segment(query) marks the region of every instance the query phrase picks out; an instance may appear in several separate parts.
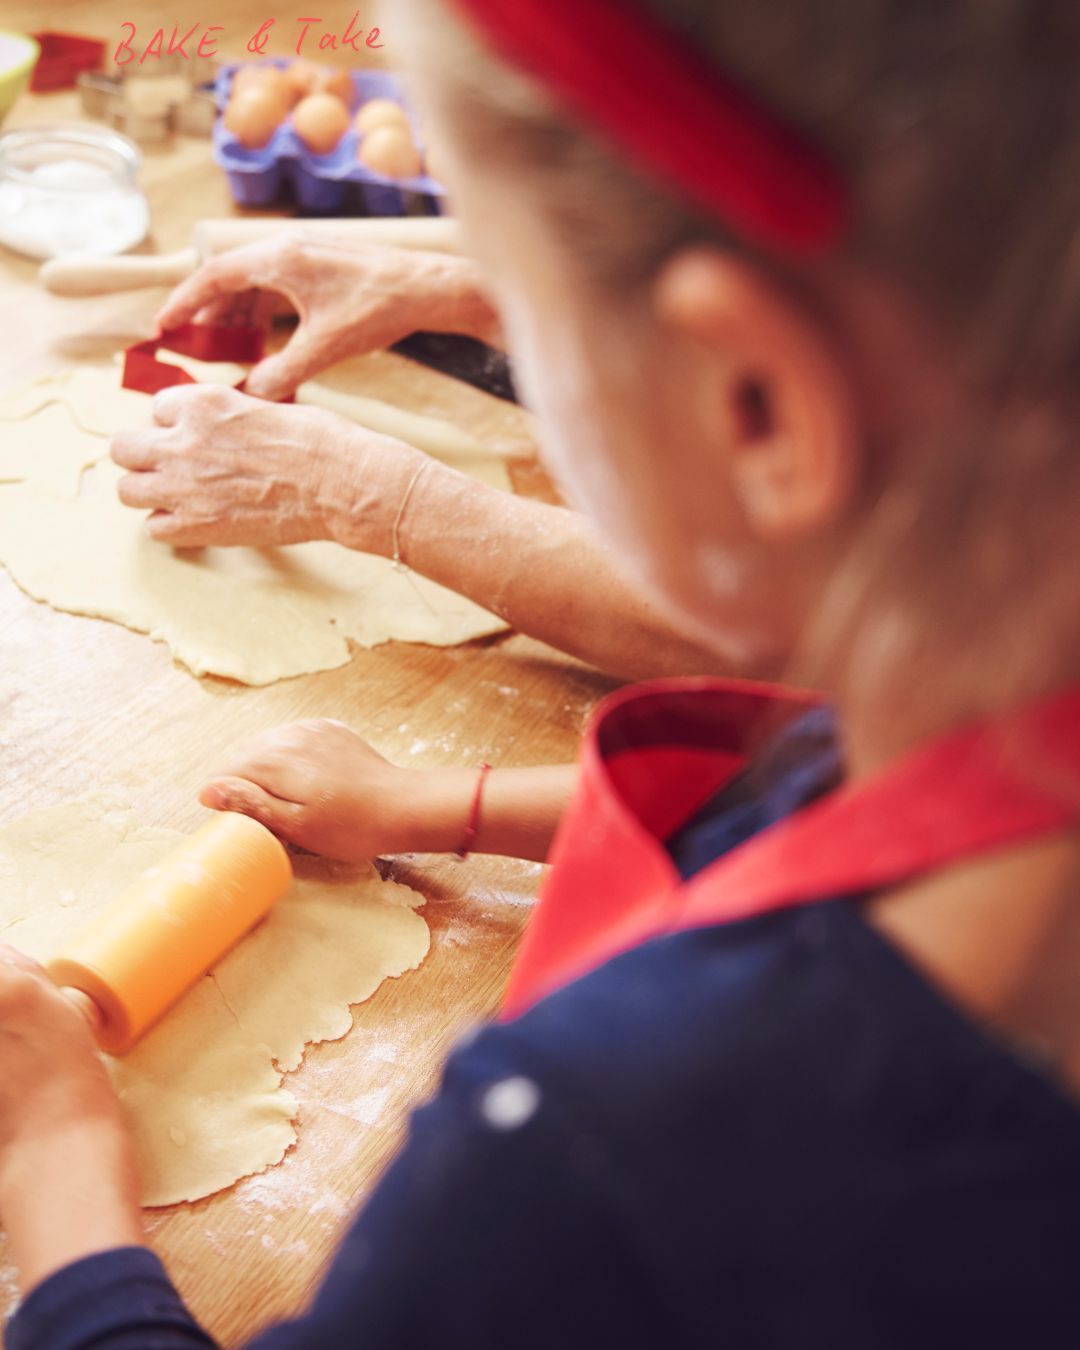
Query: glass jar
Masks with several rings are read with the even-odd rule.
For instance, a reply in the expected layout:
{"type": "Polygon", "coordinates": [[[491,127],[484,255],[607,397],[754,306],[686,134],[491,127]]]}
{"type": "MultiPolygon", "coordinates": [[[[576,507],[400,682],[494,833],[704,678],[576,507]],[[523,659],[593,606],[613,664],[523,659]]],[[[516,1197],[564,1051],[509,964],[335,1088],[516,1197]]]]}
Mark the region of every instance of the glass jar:
{"type": "Polygon", "coordinates": [[[32,257],[45,258],[74,253],[115,254],[131,248],[145,237],[149,223],[149,206],[135,179],[142,159],[133,143],[115,131],[88,125],[41,125],[0,133],[0,244],[32,257]]]}

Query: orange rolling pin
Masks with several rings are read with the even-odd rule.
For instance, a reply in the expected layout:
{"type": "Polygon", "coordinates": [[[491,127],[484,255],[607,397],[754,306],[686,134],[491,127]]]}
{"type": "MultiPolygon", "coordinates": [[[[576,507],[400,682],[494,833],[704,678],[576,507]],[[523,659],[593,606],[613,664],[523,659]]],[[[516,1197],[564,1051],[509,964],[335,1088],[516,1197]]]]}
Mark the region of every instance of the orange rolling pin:
{"type": "Polygon", "coordinates": [[[268,913],[289,888],[293,872],[286,850],[270,831],[247,816],[220,812],[114,900],[46,967],[55,984],[70,992],[90,1018],[102,1049],[112,1054],[124,1054],[202,976],[268,913]]]}

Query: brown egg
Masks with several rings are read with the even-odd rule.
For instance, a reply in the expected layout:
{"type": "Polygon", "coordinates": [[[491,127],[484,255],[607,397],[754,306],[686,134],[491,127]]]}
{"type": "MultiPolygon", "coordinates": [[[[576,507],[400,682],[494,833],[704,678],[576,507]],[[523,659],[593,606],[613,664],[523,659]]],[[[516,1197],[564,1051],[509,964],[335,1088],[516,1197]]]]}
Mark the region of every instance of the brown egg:
{"type": "Polygon", "coordinates": [[[356,99],[356,89],[347,70],[319,67],[313,86],[313,92],[329,94],[339,99],[346,107],[351,109],[356,99]]]}
{"type": "Polygon", "coordinates": [[[394,126],[409,130],[409,124],[407,115],[402,107],[392,100],[384,98],[372,98],[364,103],[355,115],[354,126],[358,133],[363,135],[383,126],[394,126]]]}
{"type": "Polygon", "coordinates": [[[250,64],[241,67],[234,75],[230,89],[230,97],[259,88],[267,89],[275,93],[289,106],[296,101],[285,71],[276,66],[267,64],[250,64]]]}
{"type": "Polygon", "coordinates": [[[408,129],[392,126],[380,126],[366,134],[361,141],[358,154],[359,161],[373,171],[386,177],[401,179],[417,177],[421,170],[420,155],[408,129]]]}
{"type": "Polygon", "coordinates": [[[349,126],[349,114],[341,100],[327,93],[316,93],[303,98],[293,111],[293,125],[297,135],[314,154],[328,154],[336,147],[349,126]]]}
{"type": "Polygon", "coordinates": [[[285,79],[292,91],[294,103],[315,90],[317,79],[321,68],[318,64],[304,58],[297,58],[290,62],[284,73],[285,79]]]}
{"type": "Polygon", "coordinates": [[[273,88],[256,85],[240,92],[230,99],[224,114],[224,126],[245,148],[252,149],[266,145],[288,113],[286,101],[273,88]]]}

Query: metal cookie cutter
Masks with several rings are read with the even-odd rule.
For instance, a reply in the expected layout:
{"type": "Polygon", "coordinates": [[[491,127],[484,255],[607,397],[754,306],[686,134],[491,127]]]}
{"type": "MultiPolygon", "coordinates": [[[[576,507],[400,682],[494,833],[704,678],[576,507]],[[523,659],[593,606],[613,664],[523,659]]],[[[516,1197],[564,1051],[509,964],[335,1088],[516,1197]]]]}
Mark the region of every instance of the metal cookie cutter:
{"type": "MultiPolygon", "coordinates": [[[[176,133],[192,136],[210,136],[216,113],[211,84],[193,83],[190,63],[177,55],[156,60],[152,71],[142,69],[129,73],[123,67],[110,74],[99,71],[83,72],[77,80],[83,111],[89,116],[97,118],[142,144],[164,142],[176,133]]],[[[207,70],[204,62],[199,64],[199,74],[213,79],[216,69],[207,70]]]]}

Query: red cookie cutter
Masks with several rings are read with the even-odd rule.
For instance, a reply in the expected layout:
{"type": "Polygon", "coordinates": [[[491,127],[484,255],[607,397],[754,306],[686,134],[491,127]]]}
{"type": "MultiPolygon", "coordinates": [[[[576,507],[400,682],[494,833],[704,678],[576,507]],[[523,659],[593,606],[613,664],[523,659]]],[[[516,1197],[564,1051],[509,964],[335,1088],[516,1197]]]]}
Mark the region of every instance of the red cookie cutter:
{"type": "Polygon", "coordinates": [[[106,48],[105,42],[97,39],[59,32],[46,31],[32,35],[40,48],[40,55],[32,75],[29,88],[32,92],[41,93],[74,87],[80,73],[101,68],[106,48]]]}
{"type": "MultiPolygon", "coordinates": [[[[156,359],[157,349],[162,348],[206,362],[232,362],[250,364],[261,361],[264,350],[264,332],[260,328],[206,324],[186,324],[148,340],[135,344],[126,350],[122,382],[122,387],[152,394],[173,385],[198,383],[189,373],[178,366],[156,359]]],[[[243,381],[236,387],[243,389],[243,381]]]]}

